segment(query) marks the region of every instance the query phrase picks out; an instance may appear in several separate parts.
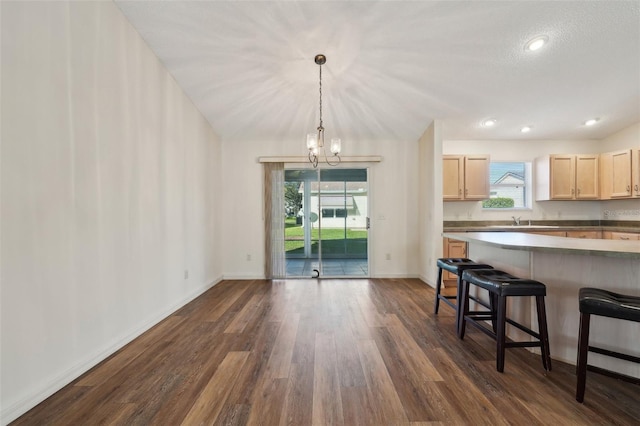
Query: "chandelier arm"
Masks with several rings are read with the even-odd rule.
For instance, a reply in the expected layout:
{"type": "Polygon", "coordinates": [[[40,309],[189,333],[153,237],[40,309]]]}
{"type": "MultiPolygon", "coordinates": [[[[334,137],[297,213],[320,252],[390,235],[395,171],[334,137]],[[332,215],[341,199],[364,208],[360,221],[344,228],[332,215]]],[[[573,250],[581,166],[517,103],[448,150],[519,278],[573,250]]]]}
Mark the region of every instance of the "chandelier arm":
{"type": "Polygon", "coordinates": [[[326,151],[323,150],[325,157],[325,161],[328,165],[332,166],[336,166],[341,163],[341,156],[340,158],[339,154],[334,154],[333,157],[337,158],[338,161],[335,163],[331,163],[333,162],[329,161],[329,157],[327,156],[326,151]]]}
{"type": "Polygon", "coordinates": [[[318,157],[310,151],[308,157],[309,155],[309,160],[310,162],[313,166],[315,169],[318,165],[318,157]]]}

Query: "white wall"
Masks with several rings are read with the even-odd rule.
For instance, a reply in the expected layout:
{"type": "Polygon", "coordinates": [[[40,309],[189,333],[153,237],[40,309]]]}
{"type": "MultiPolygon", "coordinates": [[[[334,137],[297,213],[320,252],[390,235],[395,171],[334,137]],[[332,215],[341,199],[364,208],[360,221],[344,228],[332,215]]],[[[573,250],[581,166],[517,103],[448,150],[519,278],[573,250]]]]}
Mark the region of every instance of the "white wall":
{"type": "Polygon", "coordinates": [[[419,186],[418,191],[420,195],[419,212],[420,221],[419,225],[420,251],[420,278],[435,288],[437,276],[436,259],[442,257],[443,253],[442,231],[443,227],[442,178],[442,126],[439,120],[435,120],[427,129],[418,141],[419,149],[418,161],[419,165],[419,186]]]}
{"type": "MultiPolygon", "coordinates": [[[[602,214],[601,219],[606,220],[611,220],[640,221],[640,199],[632,199],[630,200],[607,200],[602,202],[602,214]]],[[[639,122],[616,133],[603,140],[601,144],[601,152],[609,152],[631,148],[640,149],[640,122],[639,122]]]]}
{"type": "Polygon", "coordinates": [[[602,140],[600,146],[601,152],[608,152],[632,148],[640,149],[640,121],[602,140]]]}
{"type": "MultiPolygon", "coordinates": [[[[343,156],[378,155],[384,157],[380,163],[343,163],[341,167],[369,167],[369,185],[371,227],[370,234],[370,275],[374,277],[417,277],[419,264],[417,227],[418,221],[417,171],[418,167],[416,142],[394,141],[355,141],[343,140],[343,156]],[[387,252],[392,259],[386,261],[387,252]]],[[[224,251],[224,278],[264,278],[264,237],[262,207],[262,167],[257,158],[265,156],[306,156],[306,149],[304,135],[299,140],[279,141],[266,140],[238,142],[223,142],[223,173],[226,183],[223,189],[223,220],[225,224],[223,231],[224,251]]],[[[308,166],[299,163],[300,168],[308,166]]]]}
{"type": "Polygon", "coordinates": [[[9,422],[220,279],[221,273],[219,193],[220,146],[211,128],[112,2],[1,2],[2,69],[1,247],[1,422],[9,422]]]}
{"type": "MultiPolygon", "coordinates": [[[[524,141],[490,140],[472,140],[468,141],[452,140],[445,140],[443,144],[443,154],[491,154],[491,161],[515,161],[532,162],[537,157],[552,154],[588,154],[601,152],[601,142],[596,140],[528,140],[524,141]]],[[[602,208],[600,201],[546,201],[538,202],[534,200],[531,210],[518,211],[516,215],[525,220],[597,220],[601,218],[602,208]]],[[[510,220],[515,213],[511,211],[483,211],[481,202],[461,201],[461,202],[444,202],[444,221],[467,220],[510,220]]]]}

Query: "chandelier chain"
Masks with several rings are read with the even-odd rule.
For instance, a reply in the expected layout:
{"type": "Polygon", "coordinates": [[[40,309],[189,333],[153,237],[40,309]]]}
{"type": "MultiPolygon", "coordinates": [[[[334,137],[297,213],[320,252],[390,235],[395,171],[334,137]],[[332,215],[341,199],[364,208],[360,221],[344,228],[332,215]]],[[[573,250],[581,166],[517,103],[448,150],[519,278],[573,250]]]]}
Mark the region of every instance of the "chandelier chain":
{"type": "Polygon", "coordinates": [[[319,68],[319,119],[319,130],[323,129],[322,110],[322,65],[320,65],[319,68]]]}

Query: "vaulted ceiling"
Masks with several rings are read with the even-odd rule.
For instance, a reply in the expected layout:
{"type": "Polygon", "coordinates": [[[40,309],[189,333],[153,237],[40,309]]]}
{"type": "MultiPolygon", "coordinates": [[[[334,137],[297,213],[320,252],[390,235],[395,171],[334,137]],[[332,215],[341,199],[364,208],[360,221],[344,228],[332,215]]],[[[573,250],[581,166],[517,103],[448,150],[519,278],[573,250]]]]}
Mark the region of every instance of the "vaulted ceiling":
{"type": "Polygon", "coordinates": [[[442,120],[446,139],[600,139],[640,120],[640,1],[285,1],[114,1],[224,141],[303,138],[318,125],[318,68],[313,57],[320,52],[328,57],[323,69],[323,116],[327,137],[340,136],[345,140],[415,141],[435,118],[442,120]],[[534,52],[524,50],[526,42],[540,35],[548,36],[548,45],[534,52]],[[482,120],[495,117],[497,124],[491,128],[482,127],[482,120]],[[588,127],[582,123],[597,116],[598,124],[588,127]],[[524,135],[520,130],[525,124],[533,129],[524,135]]]}

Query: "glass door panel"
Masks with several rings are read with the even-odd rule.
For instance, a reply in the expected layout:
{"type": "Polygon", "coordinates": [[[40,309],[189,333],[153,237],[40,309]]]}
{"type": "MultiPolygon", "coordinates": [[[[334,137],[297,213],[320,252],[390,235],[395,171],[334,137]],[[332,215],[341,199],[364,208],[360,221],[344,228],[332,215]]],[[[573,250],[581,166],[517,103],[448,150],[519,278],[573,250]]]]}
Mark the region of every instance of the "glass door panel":
{"type": "Polygon", "coordinates": [[[328,169],[314,170],[304,169],[302,170],[285,170],[285,256],[287,264],[286,277],[313,277],[368,276],[368,186],[366,169],[328,169]]]}
{"type": "Polygon", "coordinates": [[[318,210],[320,215],[321,276],[368,276],[368,186],[366,169],[326,169],[320,171],[320,180],[318,188],[320,206],[318,210]]]}

